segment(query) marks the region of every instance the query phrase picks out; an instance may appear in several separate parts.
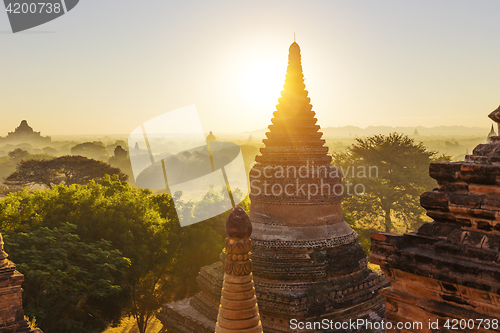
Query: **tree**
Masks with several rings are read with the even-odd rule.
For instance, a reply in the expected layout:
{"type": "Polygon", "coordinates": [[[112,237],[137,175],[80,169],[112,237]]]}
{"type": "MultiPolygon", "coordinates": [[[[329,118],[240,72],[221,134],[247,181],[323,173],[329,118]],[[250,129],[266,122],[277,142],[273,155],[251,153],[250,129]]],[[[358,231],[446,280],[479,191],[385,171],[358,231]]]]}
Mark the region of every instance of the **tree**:
{"type": "MultiPolygon", "coordinates": [[[[0,157],[0,179],[4,180],[7,177],[11,174],[16,171],[16,166],[21,160],[25,161],[30,160],[38,160],[43,159],[52,158],[52,156],[45,154],[31,154],[27,151],[19,148],[16,148],[8,153],[8,156],[0,157]]],[[[12,191],[16,191],[20,188],[17,186],[10,186],[6,187],[1,185],[1,193],[6,194],[12,191]]]]}
{"type": "Polygon", "coordinates": [[[424,211],[419,204],[419,196],[424,192],[432,189],[435,185],[435,181],[428,176],[429,163],[437,161],[449,161],[450,157],[442,155],[438,157],[437,152],[428,150],[421,142],[415,144],[414,140],[403,134],[393,133],[387,136],[383,135],[376,135],[363,139],[357,138],[355,143],[346,152],[334,154],[334,162],[340,169],[346,184],[345,188],[351,188],[351,193],[344,193],[343,207],[346,219],[357,225],[358,232],[369,228],[383,229],[387,232],[396,231],[395,217],[407,231],[413,230],[423,222],[422,218],[424,211]]]}
{"type": "Polygon", "coordinates": [[[17,148],[12,151],[8,153],[9,158],[15,162],[16,163],[23,159],[26,159],[30,157],[31,155],[29,152],[20,148],[17,148]]]}
{"type": "Polygon", "coordinates": [[[46,185],[49,189],[58,184],[64,184],[68,185],[75,184],[85,184],[92,180],[96,180],[100,179],[106,175],[112,175],[116,174],[122,180],[127,180],[128,176],[124,174],[117,168],[112,167],[108,164],[104,162],[91,159],[81,156],[71,156],[67,155],[51,159],[39,160],[21,160],[16,167],[16,171],[9,175],[5,180],[5,184],[13,186],[25,186],[46,185]]]}
{"type": "Polygon", "coordinates": [[[121,291],[121,287],[117,283],[130,264],[129,260],[123,257],[119,250],[113,250],[110,242],[105,241],[89,242],[82,242],[74,232],[77,226],[65,223],[58,228],[51,229],[44,227],[37,228],[26,232],[15,232],[11,230],[2,230],[6,244],[6,249],[17,264],[17,269],[24,274],[25,280],[23,284],[23,307],[27,316],[32,319],[36,318],[37,325],[45,331],[54,333],[61,332],[102,332],[110,321],[119,319],[118,313],[109,310],[108,305],[110,298],[117,297],[121,291]]]}
{"type": "MultiPolygon", "coordinates": [[[[112,298],[106,298],[108,311],[127,313],[135,318],[140,332],[144,333],[148,323],[163,303],[192,294],[196,291],[196,276],[201,266],[216,261],[224,242],[224,224],[227,213],[204,222],[181,228],[177,219],[177,214],[171,196],[167,194],[153,195],[150,190],[131,188],[129,184],[115,177],[105,176],[99,183],[92,181],[85,185],[56,185],[51,190],[30,192],[26,190],[8,195],[0,203],[0,227],[18,233],[29,233],[40,228],[61,229],[67,222],[77,227],[70,233],[78,236],[81,242],[91,244],[102,239],[110,243],[113,249],[119,250],[123,257],[130,259],[130,265],[116,282],[122,290],[112,298]]],[[[198,214],[198,210],[205,209],[207,201],[224,199],[211,193],[207,196],[205,204],[188,202],[176,207],[186,214],[198,214]]],[[[49,248],[45,248],[37,256],[51,256],[49,248]]],[[[25,286],[26,293],[31,290],[31,286],[25,286]]],[[[26,242],[23,248],[28,248],[30,243],[26,242]]],[[[25,259],[15,261],[21,265],[25,259]]]]}
{"type": "Polygon", "coordinates": [[[146,332],[147,324],[163,303],[193,295],[198,291],[196,278],[201,267],[217,261],[220,252],[224,245],[225,233],[225,222],[229,212],[213,217],[205,221],[184,227],[180,226],[177,218],[177,214],[196,216],[210,205],[216,205],[223,200],[227,200],[223,195],[223,191],[217,192],[212,188],[200,202],[183,202],[180,198],[182,194],[177,191],[176,206],[174,207],[172,197],[168,194],[162,194],[152,197],[162,218],[168,221],[176,221],[168,225],[170,229],[167,256],[151,261],[157,263],[161,261],[162,265],[155,264],[150,267],[149,272],[133,289],[138,294],[134,296],[133,307],[129,309],[129,313],[136,319],[140,333],[146,332]]]}
{"type": "Polygon", "coordinates": [[[76,145],[71,148],[71,154],[76,155],[80,155],[96,159],[107,159],[107,153],[106,148],[102,142],[97,141],[93,142],[86,142],[76,145]]]}
{"type": "Polygon", "coordinates": [[[42,151],[46,154],[54,156],[58,154],[58,152],[55,148],[48,146],[43,148],[42,147],[42,151]]]}
{"type": "MultiPolygon", "coordinates": [[[[169,226],[175,221],[167,221],[161,218],[152,199],[153,195],[150,190],[133,189],[115,175],[113,178],[106,176],[98,183],[92,181],[85,185],[56,185],[51,190],[30,192],[26,190],[8,195],[4,200],[0,201],[0,227],[18,233],[30,233],[41,228],[60,229],[68,222],[76,227],[71,233],[78,236],[82,243],[89,244],[102,240],[109,242],[113,249],[121,251],[123,257],[130,259],[130,265],[123,276],[116,281],[122,290],[114,297],[105,299],[106,309],[119,317],[126,310],[134,306],[132,304],[142,297],[141,290],[137,290],[137,286],[153,272],[157,271],[156,266],[168,265],[170,261],[168,256],[174,254],[168,252],[169,236],[169,226]]],[[[52,257],[52,247],[46,247],[33,257],[52,257]]],[[[55,298],[44,299],[48,308],[57,306],[55,298]]],[[[69,319],[84,325],[80,317],[74,317],[72,311],[69,319]]],[[[56,275],[53,281],[42,281],[44,286],[48,283],[61,283],[56,275]]],[[[28,241],[20,249],[25,250],[31,248],[28,241]]],[[[25,285],[25,294],[31,291],[33,286],[25,285]]],[[[20,258],[16,263],[23,264],[27,258],[20,258]]],[[[74,332],[71,328],[60,332],[74,332]]],[[[26,280],[27,285],[33,280],[26,280]]],[[[41,297],[50,296],[44,293],[41,297]]]]}

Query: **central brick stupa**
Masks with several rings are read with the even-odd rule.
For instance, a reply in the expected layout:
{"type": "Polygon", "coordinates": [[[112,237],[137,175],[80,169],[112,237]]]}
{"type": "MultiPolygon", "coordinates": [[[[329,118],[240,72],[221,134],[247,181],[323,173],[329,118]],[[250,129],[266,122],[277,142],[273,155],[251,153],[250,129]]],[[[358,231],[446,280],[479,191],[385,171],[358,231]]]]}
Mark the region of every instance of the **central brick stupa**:
{"type": "MultiPolygon", "coordinates": [[[[321,321],[325,319],[332,322],[345,322],[362,318],[372,322],[381,321],[384,316],[384,300],[377,291],[388,285],[388,280],[381,272],[375,273],[367,267],[367,258],[357,239],[357,235],[342,218],[341,211],[342,184],[337,169],[331,165],[332,159],[325,144],[304,84],[299,45],[294,42],[289,49],[289,60],[284,87],[262,149],[250,173],[251,191],[250,219],[253,227],[252,242],[253,276],[263,331],[267,333],[297,332],[300,323],[321,321]]],[[[163,310],[158,316],[169,332],[190,332],[203,333],[214,332],[223,279],[223,255],[221,262],[202,268],[198,280],[202,291],[192,298],[164,305],[163,310]]],[[[299,330],[303,332],[349,332],[349,329],[323,328],[299,330]]]]}

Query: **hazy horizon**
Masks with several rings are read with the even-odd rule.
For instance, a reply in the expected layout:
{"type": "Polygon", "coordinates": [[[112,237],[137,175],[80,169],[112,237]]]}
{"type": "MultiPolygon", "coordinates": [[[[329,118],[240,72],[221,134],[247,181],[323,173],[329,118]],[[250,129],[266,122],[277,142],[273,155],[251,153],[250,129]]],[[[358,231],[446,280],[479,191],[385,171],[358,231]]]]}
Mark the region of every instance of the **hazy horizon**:
{"type": "MultiPolygon", "coordinates": [[[[353,125],[337,126],[327,126],[325,127],[320,125],[320,132],[325,130],[353,128],[365,131],[372,128],[389,128],[397,130],[402,128],[413,131],[417,129],[435,130],[439,128],[445,128],[452,129],[457,128],[457,132],[461,128],[463,128],[477,131],[477,135],[487,135],[491,127],[484,127],[455,125],[444,125],[428,127],[424,126],[386,126],[382,125],[378,126],[374,126],[370,125],[365,127],[361,127],[353,125]]],[[[41,136],[49,136],[53,138],[79,138],[87,136],[90,137],[113,137],[122,139],[128,137],[130,133],[91,133],[57,134],[46,133],[42,130],[35,128],[28,120],[28,124],[32,127],[34,131],[39,132],[41,136]]],[[[265,132],[269,131],[267,127],[241,132],[233,132],[223,131],[214,133],[214,134],[227,136],[228,135],[250,135],[254,133],[265,132]]],[[[169,136],[174,137],[185,135],[192,135],[192,133],[174,133],[170,134],[161,134],[168,138],[169,136]]],[[[418,134],[423,136],[428,135],[439,135],[448,136],[448,133],[438,134],[422,134],[418,134]]],[[[6,131],[5,133],[0,133],[0,138],[6,137],[7,133],[6,131]]],[[[463,133],[464,136],[475,135],[468,133],[463,133]]],[[[7,132],[14,132],[16,126],[7,132]]],[[[455,133],[458,135],[463,134],[460,132],[455,133]]],[[[498,127],[494,126],[496,132],[498,127]]],[[[323,132],[324,136],[327,134],[323,132]]]]}
{"type": "Polygon", "coordinates": [[[69,13],[58,19],[20,34],[7,34],[10,29],[5,11],[0,12],[0,40],[2,47],[0,102],[1,113],[0,136],[4,136],[24,119],[43,135],[102,135],[127,134],[144,122],[168,111],[195,104],[205,132],[224,133],[249,132],[268,127],[285,79],[288,49],[294,34],[301,49],[306,87],[321,128],[351,126],[365,128],[369,126],[418,127],[455,126],[490,127],[492,122],[486,116],[500,104],[498,93],[500,24],[496,16],[500,9],[500,2],[491,0],[478,3],[464,0],[420,1],[403,2],[395,0],[363,1],[241,1],[215,0],[208,2],[189,0],[181,3],[146,1],[139,2],[111,0],[104,2],[82,2],[69,13]]]}

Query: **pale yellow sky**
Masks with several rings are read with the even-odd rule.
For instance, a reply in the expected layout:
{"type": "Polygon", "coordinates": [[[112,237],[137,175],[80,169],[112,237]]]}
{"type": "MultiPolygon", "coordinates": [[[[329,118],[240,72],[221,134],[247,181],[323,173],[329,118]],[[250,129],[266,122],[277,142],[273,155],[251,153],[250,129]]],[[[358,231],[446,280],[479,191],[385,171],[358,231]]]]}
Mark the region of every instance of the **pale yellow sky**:
{"type": "Polygon", "coordinates": [[[382,1],[211,1],[138,1],[108,0],[104,2],[84,1],[63,17],[24,33],[10,34],[6,12],[0,12],[0,107],[1,111],[0,136],[4,136],[24,119],[45,135],[70,134],[127,134],[142,123],[165,112],[193,104],[197,107],[204,130],[216,133],[251,131],[269,126],[285,76],[288,48],[295,32],[301,48],[305,82],[321,127],[342,126],[426,126],[455,125],[489,127],[491,123],[486,115],[499,105],[500,49],[500,23],[497,18],[500,2],[494,0],[477,2],[457,0],[382,1]]]}

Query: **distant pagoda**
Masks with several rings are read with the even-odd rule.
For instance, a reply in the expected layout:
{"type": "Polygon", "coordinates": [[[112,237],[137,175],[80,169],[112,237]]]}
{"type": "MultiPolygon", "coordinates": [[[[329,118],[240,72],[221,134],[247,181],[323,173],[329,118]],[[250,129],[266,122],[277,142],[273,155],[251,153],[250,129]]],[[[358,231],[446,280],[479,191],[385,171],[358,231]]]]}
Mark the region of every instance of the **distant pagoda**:
{"type": "MultiPolygon", "coordinates": [[[[500,106],[492,112],[487,116],[495,122],[497,123],[498,128],[499,132],[498,135],[500,135],[500,106]]],[[[497,134],[494,129],[493,124],[490,131],[490,132],[487,137],[487,143],[492,143],[497,135],[497,134]]]]}
{"type": "Polygon", "coordinates": [[[51,142],[51,137],[47,136],[41,136],[40,132],[35,132],[32,127],[29,126],[26,120],[22,120],[19,126],[12,132],[8,132],[7,136],[0,139],[3,142],[28,143],[34,143],[47,144],[51,142]]]}
{"type": "MultiPolygon", "coordinates": [[[[337,169],[331,165],[332,159],[325,144],[304,84],[299,45],[294,42],[289,49],[289,60],[284,87],[275,112],[260,155],[256,157],[256,164],[250,172],[251,192],[252,252],[254,282],[263,331],[267,333],[297,332],[292,320],[299,322],[311,322],[324,320],[340,323],[358,319],[367,319],[372,322],[381,321],[384,316],[384,300],[377,292],[388,285],[388,279],[380,272],[374,272],[367,267],[367,258],[357,239],[357,235],[341,217],[341,180],[337,169]]],[[[223,266],[222,262],[201,268],[198,281],[202,291],[192,298],[164,305],[163,309],[158,316],[169,332],[176,333],[181,332],[206,333],[214,331],[222,282],[223,266]]],[[[351,332],[350,328],[319,328],[301,330],[301,332],[351,332]]]]}
{"type": "Polygon", "coordinates": [[[494,129],[493,125],[492,124],[491,129],[487,137],[487,143],[491,143],[492,142],[492,138],[496,136],[497,136],[497,134],[494,129]]]}
{"type": "Polygon", "coordinates": [[[213,142],[217,141],[217,139],[211,130],[206,138],[206,141],[209,142],[213,142]]]}

